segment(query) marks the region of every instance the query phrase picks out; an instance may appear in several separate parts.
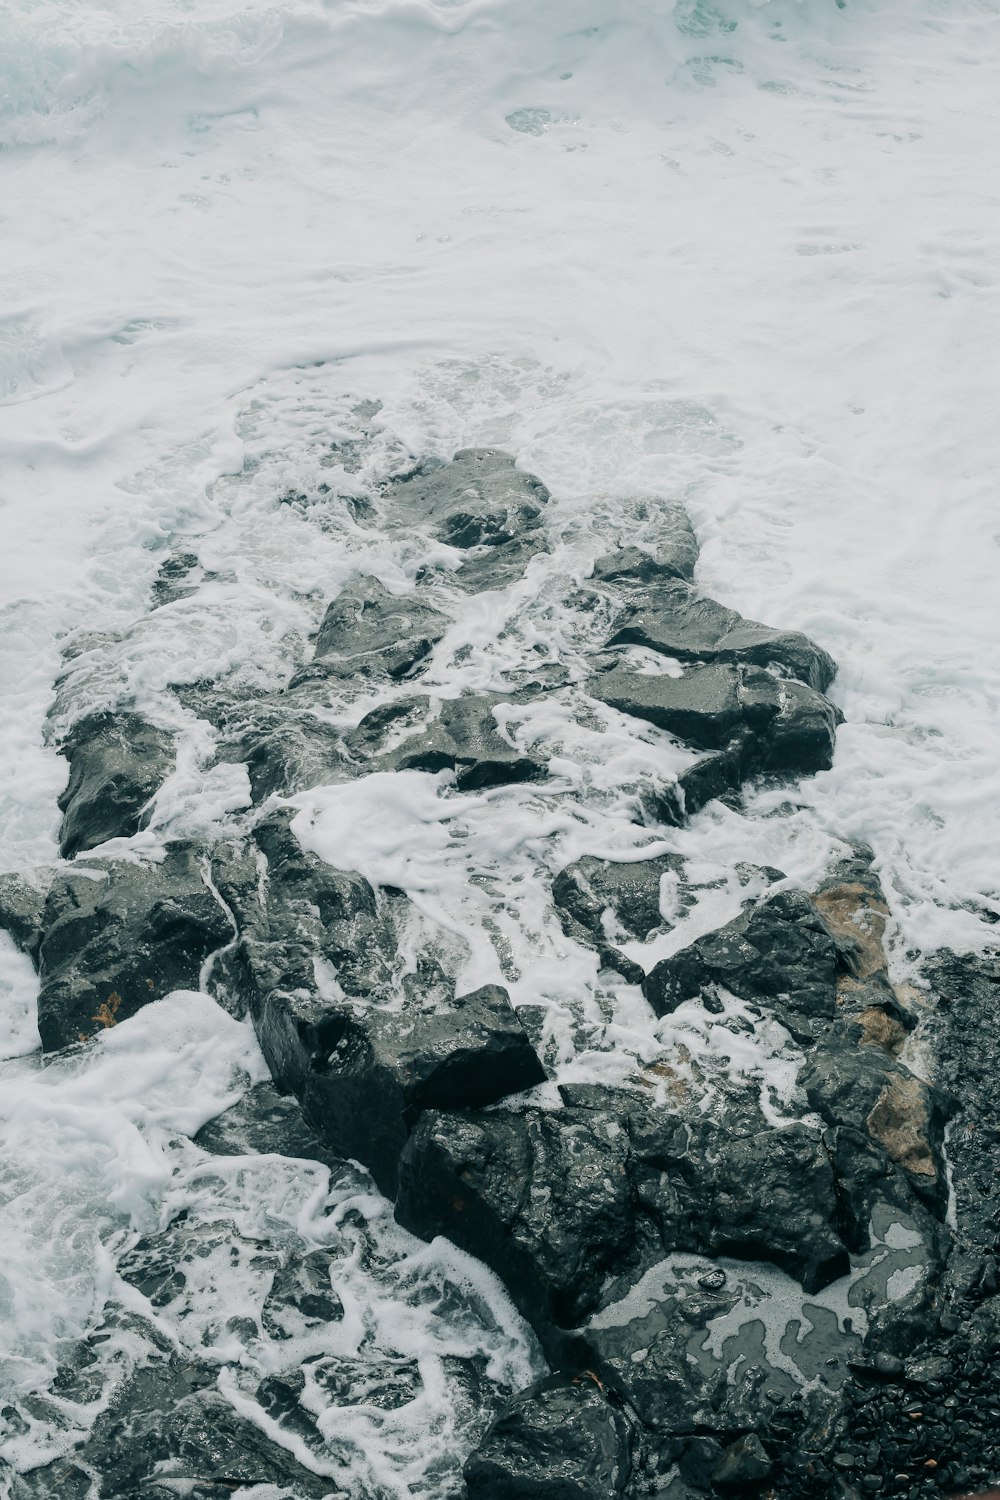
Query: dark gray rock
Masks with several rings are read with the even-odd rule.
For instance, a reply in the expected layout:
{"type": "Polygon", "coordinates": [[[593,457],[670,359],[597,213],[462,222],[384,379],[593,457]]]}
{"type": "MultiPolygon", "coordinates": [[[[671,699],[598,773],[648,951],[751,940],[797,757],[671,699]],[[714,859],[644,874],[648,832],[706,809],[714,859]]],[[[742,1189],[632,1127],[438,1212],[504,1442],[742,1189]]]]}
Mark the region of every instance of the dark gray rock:
{"type": "Polygon", "coordinates": [[[395,906],[408,907],[404,896],[377,892],[358,874],[336,870],[302,849],[290,828],[292,812],[283,809],[260,822],[254,840],[266,861],[266,881],[262,887],[256,861],[246,849],[221,850],[214,878],[240,923],[239,982],[275,1082],[298,1098],[310,1123],[338,1157],[360,1161],[390,1197],[395,1189],[397,1157],[422,1108],[480,1107],[544,1081],[544,1072],[503,989],[489,985],[462,997],[436,964],[425,960],[412,975],[398,976],[395,906]],[[325,961],[337,986],[320,988],[316,963],[325,961]]]}
{"type": "Polygon", "coordinates": [[[24,875],[13,873],[0,874],[0,928],[8,932],[17,946],[37,961],[43,933],[43,915],[47,893],[54,874],[53,868],[41,867],[24,875]]]}
{"type": "Polygon", "coordinates": [[[349,753],[366,770],[418,770],[430,772],[453,769],[459,790],[476,790],[493,786],[541,779],[547,772],[547,764],[539,757],[521,752],[507,740],[498,728],[494,710],[512,699],[499,694],[484,694],[434,701],[426,696],[397,700],[371,711],[344,740],[349,753]]]}
{"type": "Polygon", "coordinates": [[[656,548],[651,552],[639,547],[631,546],[598,558],[594,565],[593,578],[596,582],[653,583],[666,578],[675,578],[691,581],[699,553],[698,543],[686,511],[680,505],[668,505],[658,509],[656,517],[658,538],[656,548]]]}
{"type": "Polygon", "coordinates": [[[758,1437],[754,1434],[747,1434],[734,1442],[726,1449],[713,1475],[714,1484],[722,1488],[742,1490],[762,1484],[771,1474],[773,1465],[758,1437]]]}
{"type": "Polygon", "coordinates": [[[764,772],[808,774],[831,767],[839,713],[822,695],[801,683],[775,677],[763,668],[737,666],[721,662],[687,668],[681,676],[656,675],[619,668],[591,677],[587,687],[592,696],[618,710],[642,718],[702,749],[730,748],[737,758],[734,768],[736,781],[764,772]]]}
{"type": "Polygon", "coordinates": [[[219,734],[218,760],[225,763],[242,763],[246,766],[255,805],[272,795],[290,796],[313,787],[338,782],[356,774],[344,749],[340,732],[317,712],[307,685],[298,690],[234,699],[213,690],[182,694],[185,704],[216,727],[219,734]]]}
{"type": "MultiPolygon", "coordinates": [[[[910,1187],[942,1212],[947,1196],[947,1175],[942,1151],[945,1127],[951,1112],[951,1100],[937,1088],[918,1078],[879,1048],[838,1044],[833,1038],[816,1048],[799,1079],[812,1108],[831,1124],[859,1129],[903,1172],[910,1187]]],[[[846,1180],[860,1186],[862,1175],[857,1169],[845,1174],[846,1180]]],[[[883,1185],[884,1197],[894,1197],[883,1185]]]]}
{"type": "MultiPolygon", "coordinates": [[[[394,997],[396,934],[383,896],[381,903],[371,885],[358,873],[336,869],[302,848],[291,829],[295,809],[279,809],[257,823],[251,844],[223,844],[217,848],[213,862],[213,880],[236,919],[241,934],[233,962],[234,981],[262,1034],[268,1033],[270,1008],[281,1010],[284,996],[308,1000],[317,998],[316,963],[326,961],[347,1000],[386,1004],[394,997]]],[[[278,1047],[285,1025],[279,1018],[270,1045],[278,1047]]]]}
{"type": "Polygon", "coordinates": [[[821,693],[825,691],[835,675],[835,664],[828,654],[802,634],[775,630],[751,621],[705,597],[685,582],[668,580],[649,589],[642,601],[632,604],[608,645],[635,643],[684,661],[719,661],[778,667],[821,693]]]}
{"type": "Polygon", "coordinates": [[[328,607],[316,638],[315,655],[317,666],[306,668],[292,679],[292,687],[316,674],[335,677],[398,679],[414,672],[446,630],[448,619],[416,592],[400,595],[391,594],[379,580],[367,576],[348,585],[328,607]]]}
{"type": "Polygon", "coordinates": [[[60,750],[70,763],[69,780],[57,803],[63,815],[60,837],[60,853],[67,858],[117,837],[130,837],[142,827],[144,809],[175,765],[173,737],[138,714],[118,711],[91,714],[77,721],[60,743],[60,750]]]}
{"type": "Polygon", "coordinates": [[[287,1450],[267,1438],[256,1423],[237,1414],[233,1407],[214,1390],[216,1370],[178,1359],[148,1364],[125,1382],[108,1408],[99,1415],[82,1454],[99,1477],[99,1494],[109,1500],[149,1494],[176,1492],[178,1485],[211,1485],[230,1493],[246,1486],[271,1484],[289,1487],[297,1496],[322,1498],[331,1493],[331,1483],[300,1465],[287,1450]]]}
{"type": "Polygon", "coordinates": [[[136,1013],[143,1006],[177,988],[197,989],[201,966],[208,955],[233,939],[231,922],[203,880],[200,853],[189,843],[172,843],[159,863],[90,860],[56,874],[48,893],[42,919],[43,935],[39,950],[40,989],[37,1021],[44,1051],[50,1051],[81,1040],[136,1013]]]}
{"type": "MultiPolygon", "coordinates": [[[[686,862],[679,855],[667,854],[648,860],[617,862],[586,856],[563,870],[553,879],[553,897],[566,935],[596,946],[602,965],[619,971],[630,983],[642,983],[644,970],[615,947],[606,925],[608,918],[624,935],[643,941],[668,926],[660,911],[660,884],[665,875],[681,882],[686,862]]],[[[693,905],[695,899],[688,888],[679,895],[678,906],[681,911],[693,905]]]]}
{"type": "Polygon", "coordinates": [[[562,1092],[572,1103],[562,1111],[526,1110],[485,1115],[429,1112],[419,1121],[401,1158],[397,1218],[426,1239],[441,1232],[492,1267],[505,1281],[517,1304],[552,1348],[555,1328],[575,1327],[600,1304],[607,1278],[637,1273],[673,1249],[772,1260],[814,1291],[846,1269],[846,1252],[839,1234],[834,1173],[819,1133],[799,1124],[774,1132],[752,1113],[709,1119],[697,1111],[685,1118],[632,1093],[579,1088],[562,1092]]]}
{"type": "MultiPolygon", "coordinates": [[[[989,1279],[988,1261],[1000,1243],[1000,1098],[1000,1024],[1000,949],[995,942],[977,954],[960,955],[943,950],[926,965],[926,977],[935,1006],[928,1026],[939,1087],[946,1090],[952,1102],[952,1123],[948,1143],[948,1159],[951,1166],[958,1242],[966,1255],[953,1254],[955,1301],[964,1311],[981,1302],[989,1279]]],[[[1000,1313],[1000,1302],[991,1301],[1000,1313]]]]}
{"type": "Polygon", "coordinates": [[[549,492],[537,478],[517,468],[511,455],[485,447],[459,450],[451,462],[434,468],[426,467],[393,484],[386,498],[392,514],[410,525],[429,526],[446,544],[463,549],[486,545],[494,547],[509,543],[536,527],[549,492]]]}
{"type": "MultiPolygon", "coordinates": [[[[747,719],[767,719],[777,711],[776,701],[770,715],[760,709],[755,699],[748,708],[742,699],[743,673],[738,667],[722,663],[714,663],[706,666],[690,668],[680,676],[640,673],[620,668],[589,678],[588,690],[592,696],[622,712],[644,719],[701,748],[714,749],[726,744],[737,727],[747,719]]],[[[761,670],[759,675],[770,683],[776,682],[761,670]]]]}
{"type": "Polygon", "coordinates": [[[491,590],[502,590],[522,577],[533,558],[548,551],[542,532],[529,531],[501,545],[478,549],[464,556],[459,570],[446,574],[450,581],[464,593],[475,594],[491,590]]]}
{"type": "Polygon", "coordinates": [[[515,1397],[492,1424],[464,1469],[468,1500],[607,1500],[624,1493],[632,1471],[633,1430],[623,1411],[610,1403],[597,1381],[585,1375],[576,1377],[549,1376],[515,1397]]]}
{"type": "Polygon", "coordinates": [[[253,1011],[262,1046],[277,1081],[297,1095],[309,1120],[338,1155],[362,1162],[388,1197],[395,1195],[399,1154],[422,1109],[479,1108],[544,1081],[545,1074],[503,989],[490,985],[455,999],[446,1010],[409,1003],[403,1011],[350,1010],[313,996],[271,995],[253,1011]]]}
{"type": "Polygon", "coordinates": [[[299,1104],[292,1096],[280,1093],[272,1082],[262,1082],[251,1087],[238,1102],[201,1128],[193,1139],[196,1146],[213,1154],[227,1156],[273,1154],[295,1159],[316,1160],[329,1167],[340,1167],[342,1162],[305,1120],[299,1104]]]}
{"type": "Polygon", "coordinates": [[[634,1196],[628,1173],[628,1136],[614,1118],[587,1114],[531,1110],[515,1114],[504,1110],[490,1115],[427,1113],[419,1121],[401,1158],[396,1217],[405,1227],[427,1239],[442,1233],[491,1267],[505,1281],[515,1301],[542,1336],[548,1336],[553,1324],[573,1328],[595,1307],[606,1275],[615,1273],[636,1254],[634,1196]]]}
{"type": "Polygon", "coordinates": [[[814,905],[804,893],[787,889],[750,906],[738,918],[656,965],[647,977],[643,990],[658,1015],[666,1014],[715,983],[744,1000],[762,1005],[785,1025],[799,1041],[812,1041],[835,1015],[837,991],[838,947],[814,905]]]}
{"type": "Polygon", "coordinates": [[[740,788],[746,778],[750,746],[749,737],[738,732],[729,746],[722,751],[707,755],[679,775],[675,783],[665,788],[654,804],[654,816],[671,826],[681,826],[710,801],[717,799],[738,807],[740,788]]]}

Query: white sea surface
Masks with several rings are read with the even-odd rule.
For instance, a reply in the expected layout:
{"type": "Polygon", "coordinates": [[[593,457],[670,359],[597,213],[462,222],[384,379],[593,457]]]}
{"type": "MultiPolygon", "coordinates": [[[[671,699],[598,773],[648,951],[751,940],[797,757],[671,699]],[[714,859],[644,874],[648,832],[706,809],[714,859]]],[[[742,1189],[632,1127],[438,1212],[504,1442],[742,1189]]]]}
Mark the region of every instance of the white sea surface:
{"type": "MultiPolygon", "coordinates": [[[[510,622],[470,600],[449,641],[470,646],[463,663],[440,664],[445,689],[488,688],[528,638],[561,651],[565,619],[545,595],[631,532],[637,499],[684,501],[701,541],[700,585],[749,617],[811,634],[840,664],[832,695],[845,713],[833,769],[790,790],[750,796],[746,815],[709,807],[669,846],[709,862],[771,864],[808,883],[848,838],[869,841],[891,903],[894,972],[904,978],[921,952],[988,942],[1000,906],[1000,4],[995,0],[353,0],[7,0],[0,32],[0,871],[53,860],[66,767],[45,735],[64,644],[80,647],[59,712],[127,697],[183,733],[182,755],[149,835],[203,834],[247,805],[239,768],[208,769],[212,737],[172,702],[170,685],[211,677],[273,687],[301,660],[326,603],[361,565],[401,590],[427,555],[346,521],[318,528],[305,509],[277,503],[328,478],[330,443],[367,431],[358,471],[334,473],[342,491],[374,485],[407,455],[448,457],[463,444],[502,445],[550,486],[549,559],[519,587],[510,622]],[[188,549],[218,576],[189,599],[147,615],[150,585],[169,551],[188,549]],[[359,401],[382,403],[370,422],[357,418],[359,401]]],[[[170,1134],[195,1128],[191,1101],[235,1095],[261,1065],[251,1034],[213,1011],[199,1047],[168,1057],[158,1005],[72,1065],[64,1085],[32,1052],[30,973],[6,947],[0,953],[4,1109],[16,1102],[0,1182],[8,1254],[0,1278],[0,1338],[10,1392],[50,1379],[64,1343],[92,1328],[114,1286],[111,1253],[181,1199],[170,1134]],[[109,1222],[41,1254],[36,1241],[113,1201],[109,1222]],[[154,1084],[166,1101],[154,1123],[138,1091],[154,1084]]],[[[564,786],[593,792],[582,823],[513,790],[486,799],[468,856],[449,841],[452,816],[420,776],[412,825],[371,777],[366,855],[376,868],[415,871],[410,894],[459,877],[459,852],[478,878],[518,866],[531,960],[555,1012],[604,1031],[597,1074],[667,1044],[633,996],[594,997],[591,973],[552,947],[530,885],[558,856],[633,850],[637,834],[613,786],[665,751],[646,730],[604,755],[558,714],[544,725],[564,786]]],[[[502,1374],[530,1371],[535,1354],[493,1287],[478,1337],[502,1374]]],[[[424,1494],[405,1425],[372,1459],[387,1494],[424,1494]]],[[[747,1037],[744,1062],[708,1028],[697,1045],[759,1080],[776,1039],[747,1037]]],[[[0,1452],[22,1466],[59,1445],[45,1425],[0,1452]]],[[[552,1059],[572,1072],[582,1057],[555,1028],[552,1059]]],[[[319,833],[338,800],[329,790],[312,800],[319,833]]],[[[792,1098],[784,1055],[779,1104],[792,1098]]]]}

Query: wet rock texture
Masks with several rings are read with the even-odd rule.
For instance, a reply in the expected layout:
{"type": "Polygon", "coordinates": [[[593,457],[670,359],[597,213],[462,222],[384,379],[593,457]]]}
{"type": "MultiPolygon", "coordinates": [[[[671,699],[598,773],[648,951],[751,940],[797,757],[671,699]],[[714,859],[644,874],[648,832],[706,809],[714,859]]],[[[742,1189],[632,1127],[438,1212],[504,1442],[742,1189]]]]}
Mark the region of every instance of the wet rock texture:
{"type": "MultiPolygon", "coordinates": [[[[566,936],[639,992],[655,1017],[716,1016],[742,1005],[752,1027],[776,1026],[799,1056],[800,1117],[784,1116],[743,1088],[702,1097],[663,1067],[603,1085],[563,1082],[557,1091],[503,985],[462,988],[447,955],[419,945],[420,914],[405,892],[325,863],[298,843],[290,810],[265,799],[380,772],[446,772],[457,795],[549,778],[549,757],[510,726],[544,711],[569,678],[553,672],[494,691],[442,698],[419,686],[450,626],[439,578],[472,595],[516,583],[545,546],[546,487],[499,451],[472,448],[393,482],[383,498],[392,525],[429,529],[446,561],[401,593],[362,575],[328,604],[309,661],[270,695],[188,689],[186,701],[217,727],[220,759],[247,764],[257,811],[212,848],[169,842],[155,857],[87,855],[107,839],[131,836],[173,764],[173,741],[131,707],[78,719],[62,742],[69,766],[58,868],[0,879],[0,920],[40,970],[39,1029],[46,1052],[79,1043],[174,989],[206,987],[254,1024],[274,1079],[203,1130],[197,1143],[221,1156],[265,1152],[361,1164],[395,1205],[398,1222],[428,1240],[443,1234],[494,1271],[541,1339],[553,1374],[514,1397],[487,1427],[463,1474],[469,1500],[603,1500],[608,1497],[930,1495],[996,1476],[1000,1462],[1000,1133],[994,1116],[1000,965],[945,956],[927,977],[937,1001],[934,1082],[910,1070],[903,1055],[918,1018],[913,996],[891,984],[884,944],[889,911],[867,852],[858,848],[810,894],[773,869],[736,871],[748,894],[737,916],[652,960],[635,955],[682,923],[700,899],[684,859],[671,852],[625,862],[586,854],[553,876],[550,905],[566,936]],[[324,711],[331,694],[394,690],[350,722],[324,711]],[[760,1311],[785,1306],[777,1336],[760,1311]]],[[[660,794],[655,815],[668,826],[756,777],[795,779],[830,767],[840,714],[826,696],[835,663],[806,636],[746,621],[696,588],[697,546],[683,510],[666,506],[658,548],[630,547],[597,559],[586,607],[610,624],[573,685],[588,714],[614,713],[638,734],[654,726],[697,756],[660,794]]],[[[257,1394],[284,1446],[222,1399],[204,1371],[166,1349],[103,1409],[81,1457],[17,1479],[13,1495],[72,1494],[96,1471],[101,1495],[228,1494],[266,1483],[306,1496],[331,1491],[295,1454],[312,1431],[297,1387],[275,1378],[257,1394]]],[[[343,1317],[322,1253],[291,1263],[276,1258],[267,1327],[299,1329],[343,1317]]],[[[202,1241],[182,1228],[134,1247],[121,1271],[155,1306],[202,1241]]],[[[156,603],[171,602],[196,560],[160,579],[156,603]]]]}

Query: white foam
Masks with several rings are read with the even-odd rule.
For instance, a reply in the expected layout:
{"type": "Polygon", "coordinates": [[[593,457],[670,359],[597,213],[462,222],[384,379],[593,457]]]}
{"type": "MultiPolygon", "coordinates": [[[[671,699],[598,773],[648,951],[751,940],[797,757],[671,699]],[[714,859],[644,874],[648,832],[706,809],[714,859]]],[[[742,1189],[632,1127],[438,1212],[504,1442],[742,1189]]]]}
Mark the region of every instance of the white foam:
{"type": "MultiPolygon", "coordinates": [[[[181,735],[181,760],[136,848],[241,817],[247,786],[240,770],[208,770],[211,734],[169,691],[206,678],[252,692],[277,688],[304,657],[325,605],[350,577],[369,571],[395,589],[456,554],[418,531],[391,535],[356,503],[413,457],[480,442],[507,446],[554,490],[544,525],[552,548],[508,597],[447,598],[454,625],[429,662],[427,684],[442,697],[503,687],[505,671],[558,657],[579,683],[604,622],[577,623],[560,596],[616,545],[655,545],[657,500],[683,500],[702,541],[701,586],[756,619],[812,633],[841,664],[833,694],[846,713],[833,770],[785,791],[751,794],[745,814],[711,805],[685,830],[644,829],[644,792],[683,761],[659,733],[606,712],[584,722],[578,684],[508,727],[549,759],[552,781],[460,800],[445,780],[384,778],[299,801],[329,857],[397,877],[462,954],[466,982],[502,979],[518,1005],[536,1004],[553,1076],[621,1078],[672,1048],[633,989],[597,975],[595,957],[564,937],[546,901],[551,874],[583,853],[642,858],[649,843],[719,864],[771,864],[808,886],[850,837],[869,840],[893,910],[898,974],[922,948],[981,944],[977,905],[997,909],[999,774],[995,616],[1000,560],[992,483],[1000,455],[989,385],[998,292],[996,208],[982,187],[983,148],[1000,125],[993,0],[770,1],[424,0],[154,0],[11,0],[0,23],[0,163],[5,301],[0,337],[0,691],[0,868],[52,859],[65,766],[44,734],[62,644],[77,647],[56,718],[125,698],[181,735]],[[188,549],[201,558],[196,592],[147,614],[150,585],[167,554],[188,549]]],[[[248,1033],[173,997],[195,1029],[181,1049],[156,1006],[80,1057],[36,1067],[26,965],[4,946],[9,1098],[24,1103],[8,1166],[11,1253],[1,1274],[23,1379],[44,1382],[60,1347],[97,1317],[118,1235],[166,1192],[164,1133],[189,1128],[251,1055],[248,1033]]],[[[774,1109],[794,1107],[789,1051],[775,1038],[682,1014],[680,1044],[759,1090],[782,1068],[774,1109]]],[[[710,892],[656,954],[733,914],[739,891],[710,892]]],[[[445,1423],[449,1404],[429,1370],[426,1397],[445,1423]]],[[[360,693],[335,713],[356,719],[374,701],[360,693]]],[[[400,1471],[370,1425],[373,1460],[400,1471]]]]}

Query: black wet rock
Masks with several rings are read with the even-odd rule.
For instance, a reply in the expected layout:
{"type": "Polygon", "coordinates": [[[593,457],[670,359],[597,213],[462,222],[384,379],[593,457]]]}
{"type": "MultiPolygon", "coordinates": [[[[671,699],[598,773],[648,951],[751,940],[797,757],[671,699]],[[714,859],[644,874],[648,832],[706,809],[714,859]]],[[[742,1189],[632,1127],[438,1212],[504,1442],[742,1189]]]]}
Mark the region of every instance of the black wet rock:
{"type": "Polygon", "coordinates": [[[341,1165],[341,1158],[333,1152],[304,1118],[300,1105],[294,1097],[280,1092],[272,1082],[261,1082],[248,1089],[238,1102],[202,1127],[193,1138],[195,1145],[213,1154],[225,1156],[272,1154],[294,1159],[316,1160],[329,1167],[341,1165]]]}
{"type": "Polygon", "coordinates": [[[543,1082],[546,1075],[503,989],[492,985],[455,998],[445,1009],[412,1001],[401,1011],[347,1008],[316,997],[280,996],[253,1010],[262,1046],[276,1080],[300,1099],[305,1113],[325,1141],[342,1157],[362,1162],[388,1197],[395,1193],[399,1155],[422,1109],[479,1108],[543,1082]]]}
{"type": "Polygon", "coordinates": [[[830,685],[836,670],[835,663],[827,653],[801,633],[776,630],[748,620],[713,600],[700,595],[694,587],[681,581],[669,580],[649,588],[642,600],[631,603],[608,645],[635,644],[643,646],[683,661],[728,662],[777,667],[821,693],[830,685]]]}
{"type": "MultiPolygon", "coordinates": [[[[346,997],[365,1002],[385,1002],[392,996],[397,936],[392,922],[370,883],[356,872],[339,870],[302,848],[291,827],[296,809],[281,808],[259,820],[250,843],[223,843],[214,850],[212,878],[236,920],[240,933],[232,964],[233,979],[263,1036],[268,1031],[270,1010],[281,1011],[285,1000],[317,996],[316,961],[328,963],[346,997]]],[[[285,1022],[275,1021],[275,1046],[285,1022]]]]}
{"type": "Polygon", "coordinates": [[[43,917],[46,898],[54,873],[50,867],[41,867],[25,874],[9,873],[0,874],[0,928],[8,932],[16,945],[36,960],[43,935],[43,917]]]}
{"type": "Polygon", "coordinates": [[[292,679],[292,686],[315,675],[349,678],[397,679],[413,673],[429,654],[448,626],[448,619],[416,591],[400,595],[391,594],[375,577],[365,577],[348,584],[328,607],[315,642],[315,665],[304,669],[292,679]]]}
{"type": "Polygon", "coordinates": [[[749,906],[739,917],[656,965],[645,980],[644,993],[658,1015],[667,1014],[713,985],[719,985],[741,999],[764,1006],[799,1040],[811,1041],[835,1015],[839,949],[813,903],[803,892],[785,889],[749,906]]]}
{"type": "Polygon", "coordinates": [[[240,1415],[215,1389],[216,1370],[180,1359],[152,1362],[123,1383],[109,1407],[99,1415],[81,1454],[98,1476],[98,1493],[109,1500],[146,1493],[146,1486],[163,1485],[174,1490],[180,1485],[212,1484],[230,1492],[254,1485],[286,1486],[298,1496],[320,1498],[330,1495],[330,1483],[299,1464],[288,1450],[267,1438],[256,1423],[240,1415]]]}
{"type": "Polygon", "coordinates": [[[417,1115],[423,1108],[481,1107],[544,1081],[544,1072],[504,990],[491,984],[461,997],[437,965],[425,960],[412,975],[398,976],[396,907],[409,908],[405,897],[376,891],[358,873],[337,870],[302,848],[290,827],[294,810],[278,810],[255,828],[255,851],[233,846],[216,860],[215,878],[241,929],[235,965],[239,984],[276,1084],[297,1097],[312,1127],[339,1157],[360,1161],[390,1197],[395,1188],[397,1158],[417,1115]],[[335,986],[317,983],[317,964],[326,962],[335,986]],[[264,856],[267,877],[261,883],[256,851],[264,856]]]}
{"type": "Polygon", "coordinates": [[[982,1299],[980,1266],[1000,1248],[1000,1140],[998,1088],[1000,1064],[1000,948],[992,946],[977,954],[958,955],[944,950],[925,969],[931,997],[936,1003],[929,1027],[937,1069],[937,1082],[953,1099],[953,1116],[948,1145],[948,1158],[952,1169],[956,1212],[965,1254],[956,1258],[956,1293],[970,1305],[982,1299]]]}
{"type": "Polygon", "coordinates": [[[616,552],[599,557],[595,562],[592,576],[595,582],[652,583],[665,578],[692,580],[699,553],[699,547],[687,513],[681,505],[669,505],[658,508],[656,516],[657,543],[653,551],[635,546],[625,547],[616,552]]]}
{"type": "Polygon", "coordinates": [[[202,857],[194,845],[178,842],[166,845],[162,861],[86,860],[55,874],[45,902],[38,959],[41,984],[38,1002],[38,1027],[45,1052],[82,1040],[135,1014],[140,1008],[176,989],[197,989],[203,960],[234,937],[231,922],[203,879],[202,857]]]}
{"type": "MultiPolygon", "coordinates": [[[[846,1047],[831,1038],[816,1048],[800,1075],[800,1083],[812,1108],[831,1124],[861,1129],[905,1175],[911,1187],[943,1212],[947,1192],[947,1176],[942,1152],[945,1128],[952,1108],[948,1097],[880,1050],[870,1047],[846,1047]]],[[[861,1174],[852,1171],[847,1180],[857,1183],[861,1174]]]]}
{"type": "Polygon", "coordinates": [[[620,863],[587,855],[559,872],[553,882],[552,895],[564,930],[568,936],[596,946],[602,965],[620,972],[629,982],[641,984],[645,971],[616,947],[612,936],[646,941],[654,933],[670,926],[660,911],[661,884],[665,877],[678,885],[677,911],[682,912],[694,905],[694,896],[683,883],[685,860],[680,856],[670,853],[647,860],[620,863]]]}
{"type": "Polygon", "coordinates": [[[685,1118],[636,1093],[580,1087],[562,1090],[570,1105],[562,1110],[527,1109],[487,1114],[428,1112],[420,1119],[402,1155],[396,1212],[401,1224],[428,1239],[441,1232],[492,1267],[505,1281],[515,1301],[543,1337],[579,1324],[600,1304],[606,1277],[638,1272],[672,1250],[773,1260],[814,1291],[846,1269],[846,1253],[838,1232],[835,1181],[829,1157],[818,1132],[798,1124],[773,1132],[754,1113],[715,1120],[695,1111],[685,1118]]]}
{"type": "Polygon", "coordinates": [[[547,775],[547,762],[536,755],[522,752],[501,732],[495,711],[513,700],[502,694],[467,694],[453,699],[433,700],[425,695],[392,701],[371,711],[345,739],[346,748],[358,766],[368,770],[454,771],[458,789],[465,791],[539,779],[547,775]]]}
{"type": "Polygon", "coordinates": [[[773,1465],[758,1437],[754,1434],[748,1434],[738,1439],[727,1448],[713,1474],[714,1483],[720,1488],[733,1489],[744,1489],[762,1484],[771,1473],[773,1465]]]}
{"type": "Polygon", "coordinates": [[[623,713],[643,719],[699,748],[717,752],[681,774],[677,787],[667,794],[668,821],[681,822],[713,798],[733,793],[751,776],[762,775],[811,774],[831,767],[840,714],[825,697],[802,683],[777,677],[764,669],[718,662],[690,667],[678,676],[634,671],[619,667],[596,675],[587,682],[590,695],[623,713]]]}
{"type": "Polygon", "coordinates": [[[609,1500],[624,1493],[632,1472],[633,1428],[622,1410],[611,1403],[597,1381],[586,1375],[570,1378],[557,1375],[545,1378],[515,1397],[493,1422],[464,1468],[468,1500],[609,1500]]]}
{"type": "Polygon", "coordinates": [[[759,691],[747,702],[743,694],[745,671],[729,664],[715,663],[701,667],[694,667],[677,676],[631,671],[621,667],[589,678],[587,686],[590,695],[624,713],[642,718],[698,747],[711,750],[725,745],[744,721],[754,728],[761,727],[777,712],[777,680],[759,668],[751,674],[751,685],[757,676],[773,687],[773,704],[762,703],[759,691]]]}
{"type": "Polygon", "coordinates": [[[634,1193],[628,1170],[628,1136],[612,1115],[531,1110],[487,1115],[427,1112],[418,1122],[401,1159],[396,1217],[405,1227],[427,1239],[442,1233],[491,1267],[504,1280],[517,1304],[540,1333],[553,1323],[572,1328],[596,1306],[605,1276],[616,1272],[636,1255],[634,1193]]]}
{"type": "Polygon", "coordinates": [[[411,525],[428,526],[448,545],[464,549],[486,545],[491,547],[504,546],[537,526],[549,493],[539,479],[517,468],[513,456],[487,447],[458,450],[451,462],[433,468],[428,465],[394,484],[387,493],[387,502],[393,516],[411,525]]]}
{"type": "Polygon", "coordinates": [[[132,836],[142,827],[146,806],[173,769],[175,757],[173,736],[137,713],[118,711],[90,714],[76,721],[58,746],[70,765],[68,784],[57,801],[63,817],[60,833],[60,852],[66,859],[81,851],[92,849],[112,838],[132,836]]]}

